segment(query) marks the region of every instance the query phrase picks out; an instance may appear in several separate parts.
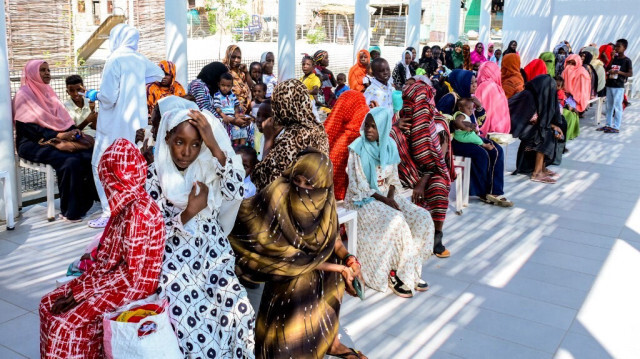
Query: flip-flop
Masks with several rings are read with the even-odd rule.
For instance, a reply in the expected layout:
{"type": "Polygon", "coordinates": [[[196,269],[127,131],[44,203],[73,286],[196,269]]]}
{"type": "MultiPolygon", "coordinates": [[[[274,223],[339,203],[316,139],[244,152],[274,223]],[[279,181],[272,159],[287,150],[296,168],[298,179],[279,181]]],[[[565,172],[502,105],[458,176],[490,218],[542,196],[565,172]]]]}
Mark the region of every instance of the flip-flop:
{"type": "Polygon", "coordinates": [[[546,176],[537,178],[531,177],[530,180],[534,182],[538,182],[548,184],[555,184],[557,181],[554,179],[548,176],[546,176]]]}
{"type": "Polygon", "coordinates": [[[615,133],[615,134],[619,133],[619,130],[614,128],[609,128],[603,131],[606,133],[615,133]]]}
{"type": "Polygon", "coordinates": [[[509,201],[508,200],[504,195],[497,195],[499,196],[489,194],[486,196],[487,200],[496,205],[503,207],[511,207],[513,206],[513,202],[509,201]]]}
{"type": "Polygon", "coordinates": [[[604,131],[610,128],[609,126],[604,126],[597,128],[596,131],[604,131]]]}

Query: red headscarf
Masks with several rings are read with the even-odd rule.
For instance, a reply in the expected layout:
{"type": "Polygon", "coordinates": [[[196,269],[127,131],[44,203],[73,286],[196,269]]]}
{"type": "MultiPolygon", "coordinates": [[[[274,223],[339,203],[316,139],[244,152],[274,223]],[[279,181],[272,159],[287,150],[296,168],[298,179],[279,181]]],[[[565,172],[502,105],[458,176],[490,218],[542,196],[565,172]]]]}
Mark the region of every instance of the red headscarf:
{"type": "Polygon", "coordinates": [[[368,74],[368,66],[370,62],[370,55],[368,51],[363,49],[359,51],[357,57],[356,62],[350,69],[348,75],[348,80],[349,88],[360,92],[364,92],[365,88],[363,82],[364,77],[368,74]],[[367,58],[367,64],[363,66],[360,62],[360,55],[365,54],[367,58]]]}
{"type": "Polygon", "coordinates": [[[520,72],[520,58],[518,54],[511,53],[504,56],[502,62],[501,75],[502,85],[507,99],[524,90],[524,80],[520,72]]]}
{"type": "Polygon", "coordinates": [[[609,66],[613,59],[613,47],[610,45],[602,45],[599,49],[599,57],[598,57],[603,63],[605,67],[605,68],[609,66]]]}
{"type": "Polygon", "coordinates": [[[499,66],[493,62],[485,62],[480,65],[478,72],[477,81],[478,85],[475,94],[486,111],[486,116],[480,130],[484,135],[491,132],[506,133],[510,133],[511,122],[508,104],[506,96],[501,84],[501,75],[499,66]]]}
{"type": "Polygon", "coordinates": [[[171,84],[167,87],[162,87],[158,81],[147,85],[147,106],[150,114],[158,100],[171,95],[179,96],[180,97],[185,95],[186,93],[182,85],[176,81],[176,65],[172,62],[164,60],[159,63],[159,67],[167,74],[171,76],[171,84]]]}
{"type": "Polygon", "coordinates": [[[29,60],[22,71],[21,86],[14,98],[14,121],[18,121],[24,123],[33,123],[45,128],[60,132],[69,129],[74,123],[66,109],[53,90],[49,85],[44,83],[39,73],[41,65],[46,62],[42,60],[29,60]]]}
{"type": "Polygon", "coordinates": [[[369,110],[363,93],[351,89],[345,92],[339,97],[327,119],[323,124],[328,135],[329,147],[329,157],[333,164],[334,188],[336,199],[341,200],[345,197],[348,181],[346,170],[348,158],[348,147],[354,140],[360,136],[360,128],[369,110]]]}
{"type": "Polygon", "coordinates": [[[540,75],[544,75],[548,74],[548,70],[544,61],[540,59],[535,59],[528,64],[528,65],[524,67],[524,71],[527,77],[527,82],[532,80],[536,77],[540,75]]]}
{"type": "Polygon", "coordinates": [[[587,109],[589,103],[591,91],[591,79],[588,71],[584,68],[580,56],[576,54],[573,54],[568,56],[565,62],[565,67],[562,75],[565,81],[564,90],[572,95],[572,96],[576,102],[576,109],[581,113],[587,109]],[[576,65],[568,65],[567,63],[572,60],[575,61],[576,65]]]}

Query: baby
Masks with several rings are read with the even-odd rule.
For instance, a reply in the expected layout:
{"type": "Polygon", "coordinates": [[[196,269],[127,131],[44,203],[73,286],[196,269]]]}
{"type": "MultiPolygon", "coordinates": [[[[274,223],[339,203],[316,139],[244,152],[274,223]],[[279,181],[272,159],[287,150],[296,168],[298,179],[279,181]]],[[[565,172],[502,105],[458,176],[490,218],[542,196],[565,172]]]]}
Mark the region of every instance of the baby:
{"type": "MultiPolygon", "coordinates": [[[[234,122],[234,117],[236,118],[241,117],[242,110],[239,102],[236,96],[232,91],[233,83],[233,78],[230,73],[226,73],[221,76],[218,86],[220,90],[213,95],[213,104],[215,111],[215,115],[225,123],[229,124],[234,122]]],[[[244,145],[248,136],[248,132],[246,127],[241,127],[233,125],[231,132],[231,139],[234,145],[244,145]]]]}
{"type": "Polygon", "coordinates": [[[471,122],[470,116],[473,114],[474,109],[474,105],[472,100],[468,98],[460,98],[457,103],[457,111],[453,116],[453,122],[455,130],[454,135],[454,139],[459,142],[475,144],[481,146],[487,150],[493,150],[494,146],[490,143],[485,143],[477,133],[477,126],[471,122]]]}

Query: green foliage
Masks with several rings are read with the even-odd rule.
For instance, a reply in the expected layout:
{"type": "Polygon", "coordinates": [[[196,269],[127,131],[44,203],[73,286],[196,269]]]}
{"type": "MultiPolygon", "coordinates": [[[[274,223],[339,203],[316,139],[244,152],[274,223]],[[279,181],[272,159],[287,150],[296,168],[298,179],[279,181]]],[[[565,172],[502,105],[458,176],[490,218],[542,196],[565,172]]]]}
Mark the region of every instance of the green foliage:
{"type": "Polygon", "coordinates": [[[234,28],[242,28],[247,27],[250,21],[250,17],[243,7],[247,4],[247,0],[237,0],[233,1],[225,0],[206,0],[205,5],[208,15],[210,30],[212,34],[216,32],[219,24],[224,32],[228,33],[234,28]]]}
{"type": "Polygon", "coordinates": [[[306,35],[307,41],[310,44],[317,44],[325,41],[326,39],[326,35],[324,27],[315,27],[315,28],[308,31],[306,35]]]}
{"type": "Polygon", "coordinates": [[[213,10],[207,9],[207,16],[209,28],[209,32],[212,36],[213,35],[217,33],[217,18],[216,14],[213,10]]]}

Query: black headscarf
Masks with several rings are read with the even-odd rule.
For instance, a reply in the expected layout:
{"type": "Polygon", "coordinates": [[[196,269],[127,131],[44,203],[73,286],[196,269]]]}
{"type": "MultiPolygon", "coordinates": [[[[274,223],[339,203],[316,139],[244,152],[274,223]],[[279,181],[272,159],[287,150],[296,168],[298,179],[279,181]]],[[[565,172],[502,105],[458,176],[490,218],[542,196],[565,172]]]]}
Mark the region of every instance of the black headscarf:
{"type": "Polygon", "coordinates": [[[433,56],[430,58],[426,57],[426,52],[432,49],[428,46],[424,46],[422,50],[422,54],[420,60],[419,58],[419,63],[421,64],[426,63],[429,59],[433,58],[433,56]]]}
{"type": "Polygon", "coordinates": [[[203,81],[207,86],[209,90],[212,95],[218,92],[218,84],[222,75],[223,74],[229,72],[228,68],[224,64],[220,62],[212,62],[207,65],[203,67],[197,77],[199,79],[203,81]]]}
{"type": "Polygon", "coordinates": [[[511,45],[515,43],[517,46],[517,42],[516,40],[512,40],[511,42],[510,40],[508,47],[503,51],[502,56],[512,53],[517,53],[517,50],[513,50],[511,47],[511,45]]]}

